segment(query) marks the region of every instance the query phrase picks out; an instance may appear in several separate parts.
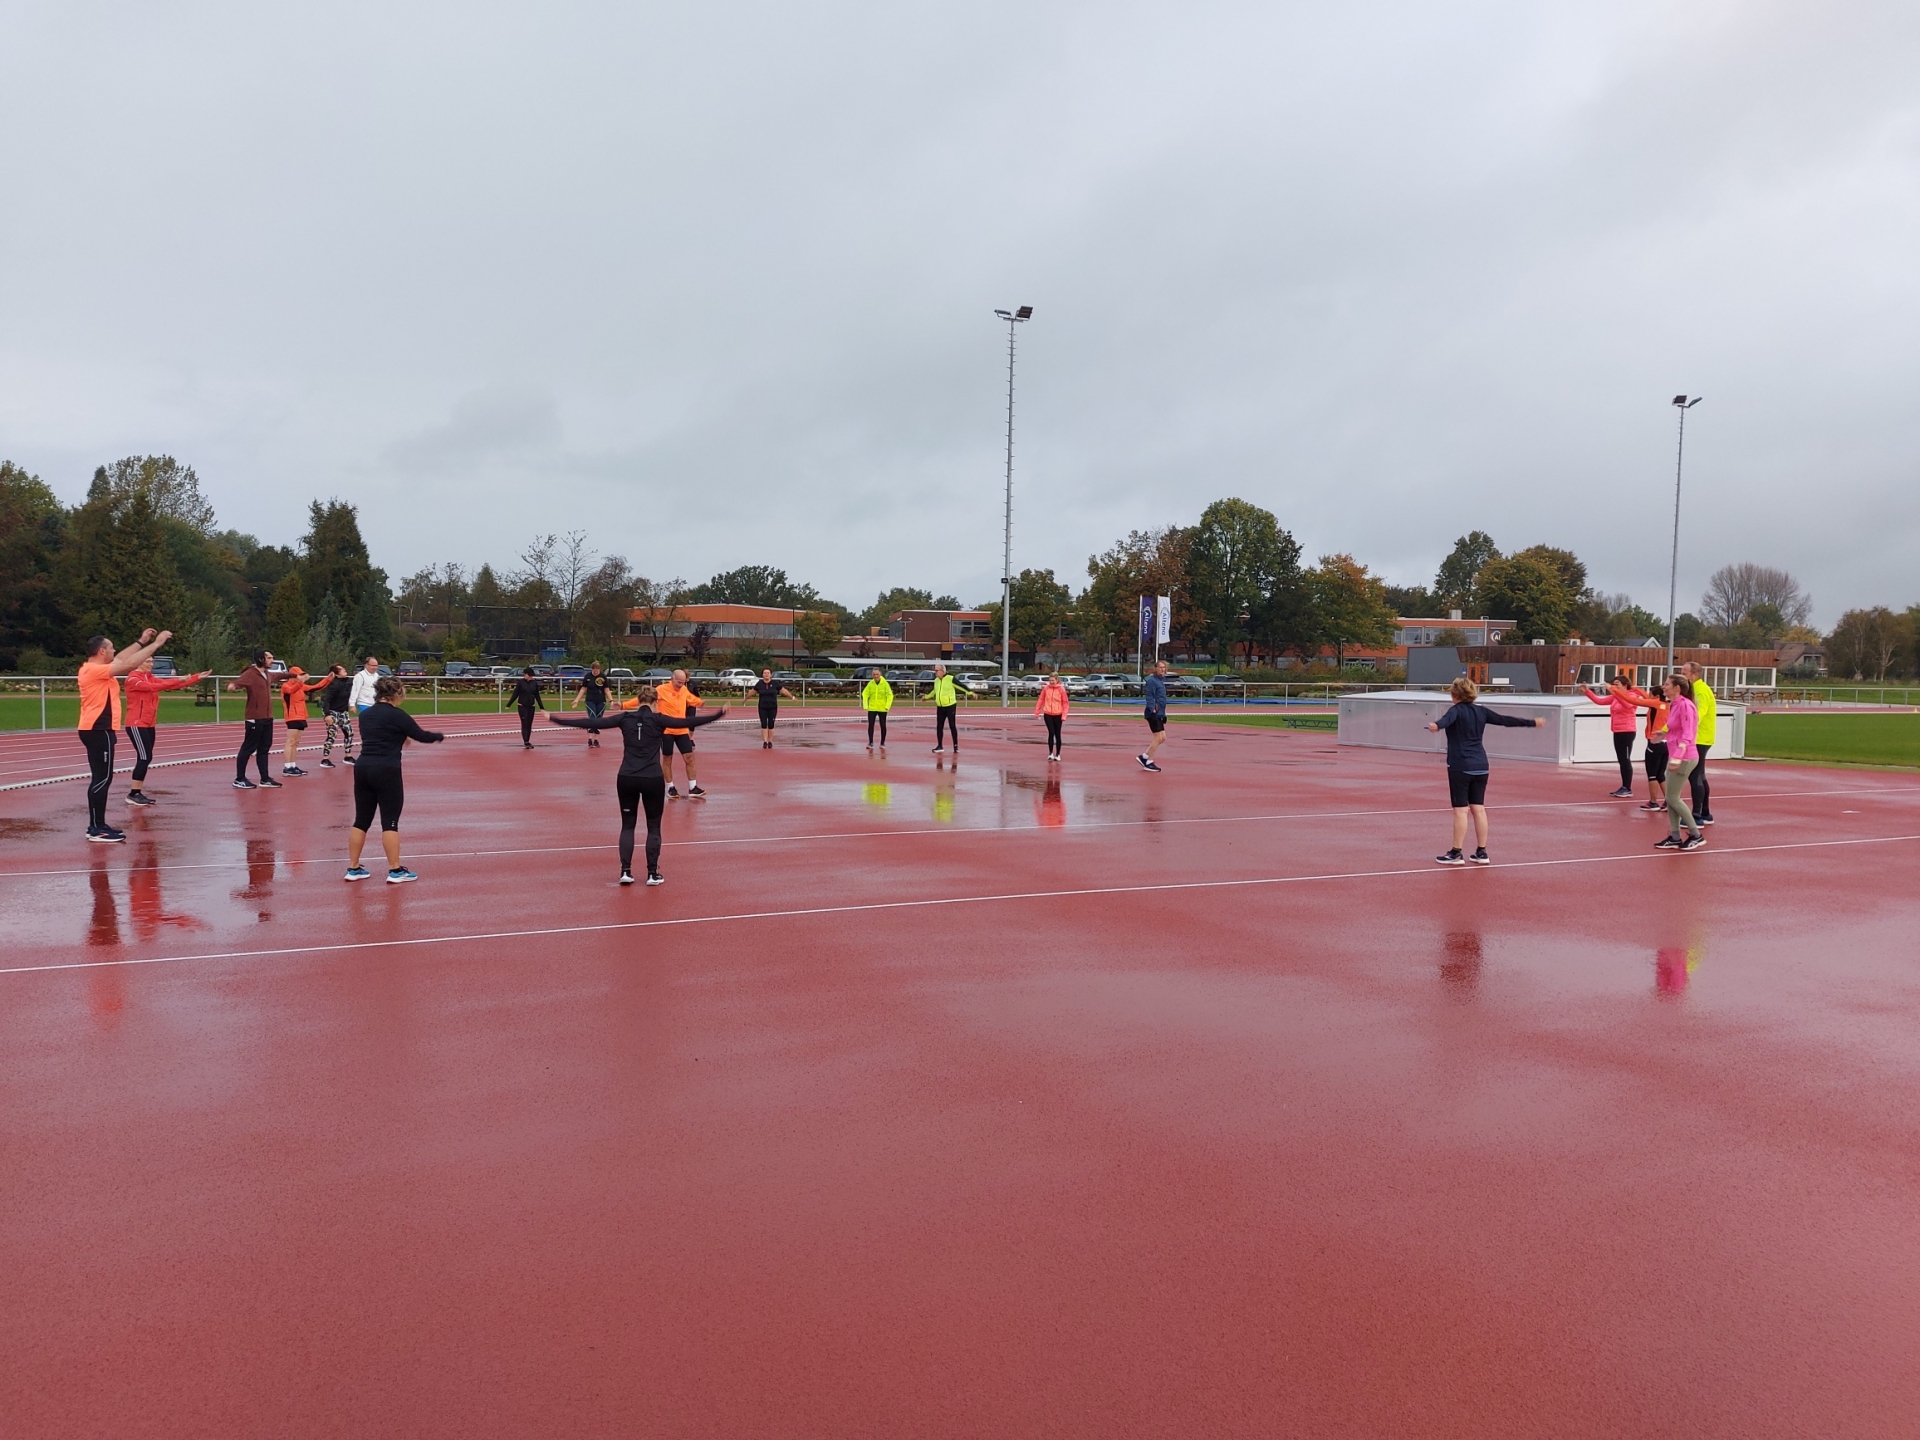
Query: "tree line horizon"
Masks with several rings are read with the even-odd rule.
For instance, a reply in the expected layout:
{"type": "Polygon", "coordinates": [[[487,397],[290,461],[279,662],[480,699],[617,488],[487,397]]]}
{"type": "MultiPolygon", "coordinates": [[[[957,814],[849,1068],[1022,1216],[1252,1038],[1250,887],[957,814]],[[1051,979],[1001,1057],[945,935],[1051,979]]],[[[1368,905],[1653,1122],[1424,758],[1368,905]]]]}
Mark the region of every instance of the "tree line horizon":
{"type": "MultiPolygon", "coordinates": [[[[168,456],[134,456],[97,468],[82,504],[65,507],[40,478],[0,460],[0,669],[17,672],[76,660],[88,635],[128,639],[150,624],[175,629],[186,668],[221,668],[261,644],[312,671],[360,655],[426,651],[479,660],[487,643],[509,638],[527,654],[554,643],[578,658],[613,658],[650,648],[657,660],[684,605],[727,602],[794,610],[801,644],[814,654],[883,626],[901,609],[981,609],[1000,633],[1000,596],[966,608],[956,596],[897,585],[856,610],[769,565],[744,565],[699,583],[642,576],[621,555],[598,555],[585,531],[536,536],[510,566],[433,564],[393,584],[372,558],[350,502],[312,500],[307,530],[294,545],[271,545],[235,530],[220,530],[193,469],[168,456]]],[[[1541,542],[1507,553],[1482,529],[1458,537],[1429,585],[1392,585],[1348,552],[1331,552],[1306,565],[1301,546],[1272,512],[1241,498],[1213,501],[1193,524],[1134,531],[1087,559],[1086,582],[1077,593],[1050,568],[1023,568],[1011,583],[1012,643],[1029,660],[1069,637],[1094,661],[1133,656],[1140,595],[1171,595],[1173,649],[1225,663],[1268,665],[1390,645],[1398,616],[1508,620],[1510,642],[1664,638],[1667,622],[1624,595],[1597,590],[1575,552],[1541,542]]],[[[1813,602],[1788,571],[1742,561],[1715,570],[1698,608],[1675,621],[1678,643],[1760,649],[1790,639],[1826,648],[1832,671],[1882,680],[1920,665],[1920,605],[1851,609],[1826,636],[1808,627],[1813,602]]]]}

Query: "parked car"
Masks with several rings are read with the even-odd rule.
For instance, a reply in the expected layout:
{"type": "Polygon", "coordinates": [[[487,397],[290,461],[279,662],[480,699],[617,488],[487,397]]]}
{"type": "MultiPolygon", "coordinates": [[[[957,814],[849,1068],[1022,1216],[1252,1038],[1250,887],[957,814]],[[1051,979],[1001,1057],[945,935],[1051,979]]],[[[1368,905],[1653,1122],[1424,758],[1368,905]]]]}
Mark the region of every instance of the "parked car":
{"type": "Polygon", "coordinates": [[[584,678],[587,673],[587,666],[572,664],[566,664],[558,667],[556,673],[558,677],[563,680],[576,681],[584,678]]]}
{"type": "Polygon", "coordinates": [[[152,659],[152,673],[157,676],[174,677],[179,673],[171,656],[155,655],[152,659]]]}
{"type": "Polygon", "coordinates": [[[995,688],[996,677],[991,678],[979,672],[967,672],[957,677],[959,684],[971,694],[984,694],[995,688]]]}
{"type": "Polygon", "coordinates": [[[634,671],[627,667],[611,667],[604,672],[605,676],[610,680],[632,683],[637,678],[634,671]]]}
{"type": "Polygon", "coordinates": [[[1063,675],[1061,679],[1070,696],[1082,696],[1088,693],[1089,689],[1087,677],[1082,675],[1063,675]]]}
{"type": "Polygon", "coordinates": [[[1124,693],[1133,685],[1133,677],[1119,673],[1105,672],[1095,672],[1085,676],[1085,687],[1089,694],[1117,694],[1124,693]]]}
{"type": "Polygon", "coordinates": [[[449,679],[466,677],[472,673],[476,668],[468,662],[453,660],[445,662],[444,668],[444,676],[449,679]]]}
{"type": "Polygon", "coordinates": [[[719,683],[743,690],[750,689],[758,677],[754,671],[741,667],[733,667],[722,672],[718,677],[719,683]]]}
{"type": "Polygon", "coordinates": [[[535,664],[530,667],[535,677],[543,679],[552,677],[555,673],[555,666],[547,664],[535,664]]]}
{"type": "Polygon", "coordinates": [[[689,672],[689,679],[690,685],[694,682],[705,681],[718,682],[720,677],[717,672],[711,669],[694,669],[689,672]]]}
{"type": "Polygon", "coordinates": [[[645,670],[639,678],[645,683],[658,684],[671,679],[672,671],[668,669],[655,667],[645,670]]]}
{"type": "Polygon", "coordinates": [[[499,679],[513,679],[520,673],[514,666],[496,664],[487,668],[483,673],[486,678],[499,679]]]}
{"type": "Polygon", "coordinates": [[[844,683],[838,675],[830,671],[816,671],[805,677],[809,687],[836,688],[844,683]]]}
{"type": "Polygon", "coordinates": [[[401,677],[425,676],[427,672],[425,663],[417,661],[404,661],[399,663],[396,672],[401,677]]]}
{"type": "MultiPolygon", "coordinates": [[[[285,674],[287,670],[286,662],[279,657],[275,657],[268,662],[267,670],[268,674],[285,674]]],[[[383,664],[380,668],[382,674],[392,673],[383,664]]]]}
{"type": "Polygon", "coordinates": [[[802,684],[806,677],[796,671],[776,671],[773,678],[779,684],[790,687],[802,684]]]}

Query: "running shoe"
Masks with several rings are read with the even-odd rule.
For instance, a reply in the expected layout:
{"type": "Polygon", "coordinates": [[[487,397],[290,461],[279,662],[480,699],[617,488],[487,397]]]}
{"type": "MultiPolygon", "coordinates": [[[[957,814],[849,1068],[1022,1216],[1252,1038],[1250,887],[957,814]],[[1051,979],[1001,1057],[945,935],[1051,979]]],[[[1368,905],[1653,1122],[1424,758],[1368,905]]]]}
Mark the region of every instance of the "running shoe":
{"type": "Polygon", "coordinates": [[[1714,817],[1710,815],[1696,816],[1698,823],[1702,826],[1708,826],[1715,823],[1714,817]]]}
{"type": "Polygon", "coordinates": [[[1143,753],[1136,755],[1137,762],[1144,768],[1148,768],[1151,763],[1147,755],[1143,753]]]}
{"type": "Polygon", "coordinates": [[[418,879],[416,874],[409,869],[403,867],[398,869],[390,869],[386,878],[388,884],[397,884],[411,882],[418,879]]]}
{"type": "Polygon", "coordinates": [[[1469,863],[1482,866],[1488,866],[1491,862],[1487,851],[1483,847],[1478,849],[1467,857],[1469,863]]]}
{"type": "Polygon", "coordinates": [[[1463,851],[1457,848],[1453,848],[1448,851],[1435,857],[1436,863],[1448,866],[1464,866],[1466,861],[1463,851]]]}
{"type": "Polygon", "coordinates": [[[1623,786],[1610,793],[1611,798],[1632,798],[1634,791],[1629,787],[1623,786]]]}
{"type": "Polygon", "coordinates": [[[1682,848],[1683,842],[1679,836],[1671,834],[1657,843],[1654,848],[1665,850],[1678,850],[1682,848]]]}
{"type": "Polygon", "coordinates": [[[345,872],[344,879],[349,882],[361,881],[370,878],[371,872],[363,866],[352,866],[345,872]]]}
{"type": "Polygon", "coordinates": [[[349,754],[344,756],[344,764],[351,766],[355,765],[356,762],[355,757],[349,754]]]}
{"type": "Polygon", "coordinates": [[[1663,812],[1665,808],[1664,802],[1658,801],[1648,801],[1637,808],[1646,812],[1663,812]]]}
{"type": "Polygon", "coordinates": [[[1158,773],[1162,770],[1156,763],[1150,759],[1143,759],[1143,768],[1151,772],[1158,773]]]}
{"type": "Polygon", "coordinates": [[[697,782],[690,785],[688,792],[689,798],[705,798],[708,792],[701,786],[697,782]]]}
{"type": "Polygon", "coordinates": [[[282,776],[305,776],[310,773],[297,765],[284,766],[281,772],[282,776]]]}
{"type": "Polygon", "coordinates": [[[124,833],[110,827],[90,828],[87,833],[87,839],[92,843],[108,844],[123,843],[125,839],[124,833]]]}
{"type": "Polygon", "coordinates": [[[329,759],[324,758],[319,762],[321,768],[328,769],[335,768],[333,762],[329,759]]]}
{"type": "Polygon", "coordinates": [[[156,802],[141,791],[135,790],[130,792],[126,798],[128,804],[138,807],[152,806],[156,802]]]}
{"type": "Polygon", "coordinates": [[[669,784],[666,791],[666,798],[670,799],[676,799],[680,798],[679,792],[675,784],[669,784]]]}
{"type": "Polygon", "coordinates": [[[259,788],[284,788],[280,782],[270,777],[263,777],[258,783],[259,788]]]}
{"type": "Polygon", "coordinates": [[[937,746],[932,748],[931,754],[932,753],[937,755],[945,753],[945,746],[937,746]]]}
{"type": "Polygon", "coordinates": [[[658,886],[664,884],[664,876],[658,872],[650,872],[647,879],[646,883],[649,887],[658,886]]]}
{"type": "Polygon", "coordinates": [[[242,778],[237,778],[232,784],[232,788],[247,790],[251,790],[257,788],[252,782],[242,778]]]}
{"type": "Polygon", "coordinates": [[[1703,835],[1695,834],[1683,841],[1678,848],[1683,852],[1690,852],[1705,848],[1707,843],[1703,835]]]}
{"type": "Polygon", "coordinates": [[[618,883],[623,886],[633,885],[635,883],[635,878],[630,871],[623,871],[620,876],[618,883]]]}

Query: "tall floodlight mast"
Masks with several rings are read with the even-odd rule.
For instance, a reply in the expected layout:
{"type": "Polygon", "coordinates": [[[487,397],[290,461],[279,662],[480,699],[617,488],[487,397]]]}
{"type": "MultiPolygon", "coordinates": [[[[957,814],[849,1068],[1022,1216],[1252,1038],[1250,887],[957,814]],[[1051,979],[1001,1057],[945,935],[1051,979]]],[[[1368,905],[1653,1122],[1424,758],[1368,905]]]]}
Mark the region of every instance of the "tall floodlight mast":
{"type": "Polygon", "coordinates": [[[1003,586],[1002,703],[1004,709],[1010,704],[1011,517],[1013,450],[1015,340],[1017,324],[1029,320],[1033,313],[1033,306],[1024,305],[1013,311],[998,309],[994,313],[1008,323],[1008,388],[1003,556],[1003,586]]]}
{"type": "Polygon", "coordinates": [[[1680,521],[1681,473],[1684,451],[1684,425],[1687,412],[1704,397],[1689,397],[1683,394],[1674,397],[1671,403],[1679,409],[1679,427],[1676,457],[1676,476],[1672,554],[1670,572],[1669,633],[1667,651],[1667,670],[1672,671],[1675,664],[1675,645],[1677,618],[1677,558],[1680,521]]]}

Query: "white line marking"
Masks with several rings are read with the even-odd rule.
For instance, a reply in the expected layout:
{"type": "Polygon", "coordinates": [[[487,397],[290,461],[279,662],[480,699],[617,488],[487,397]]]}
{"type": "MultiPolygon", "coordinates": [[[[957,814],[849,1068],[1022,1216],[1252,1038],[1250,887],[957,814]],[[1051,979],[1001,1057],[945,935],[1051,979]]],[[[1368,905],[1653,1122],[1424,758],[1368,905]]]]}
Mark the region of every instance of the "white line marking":
{"type": "MultiPolygon", "coordinates": [[[[697,925],[801,918],[917,908],[1271,886],[1457,873],[1431,864],[1419,867],[1312,875],[1279,876],[931,898],[545,928],[196,954],[61,963],[0,968],[0,975],[22,974],[224,960],[250,959],[502,940],[527,939],[697,925]]],[[[1516,862],[1495,868],[1506,871],[1649,860],[1678,863],[1678,853],[1643,850],[1632,854],[1576,857],[1516,862]]],[[[1920,834],[1718,848],[1716,854],[1744,854],[1920,841],[1920,834]]]]}

